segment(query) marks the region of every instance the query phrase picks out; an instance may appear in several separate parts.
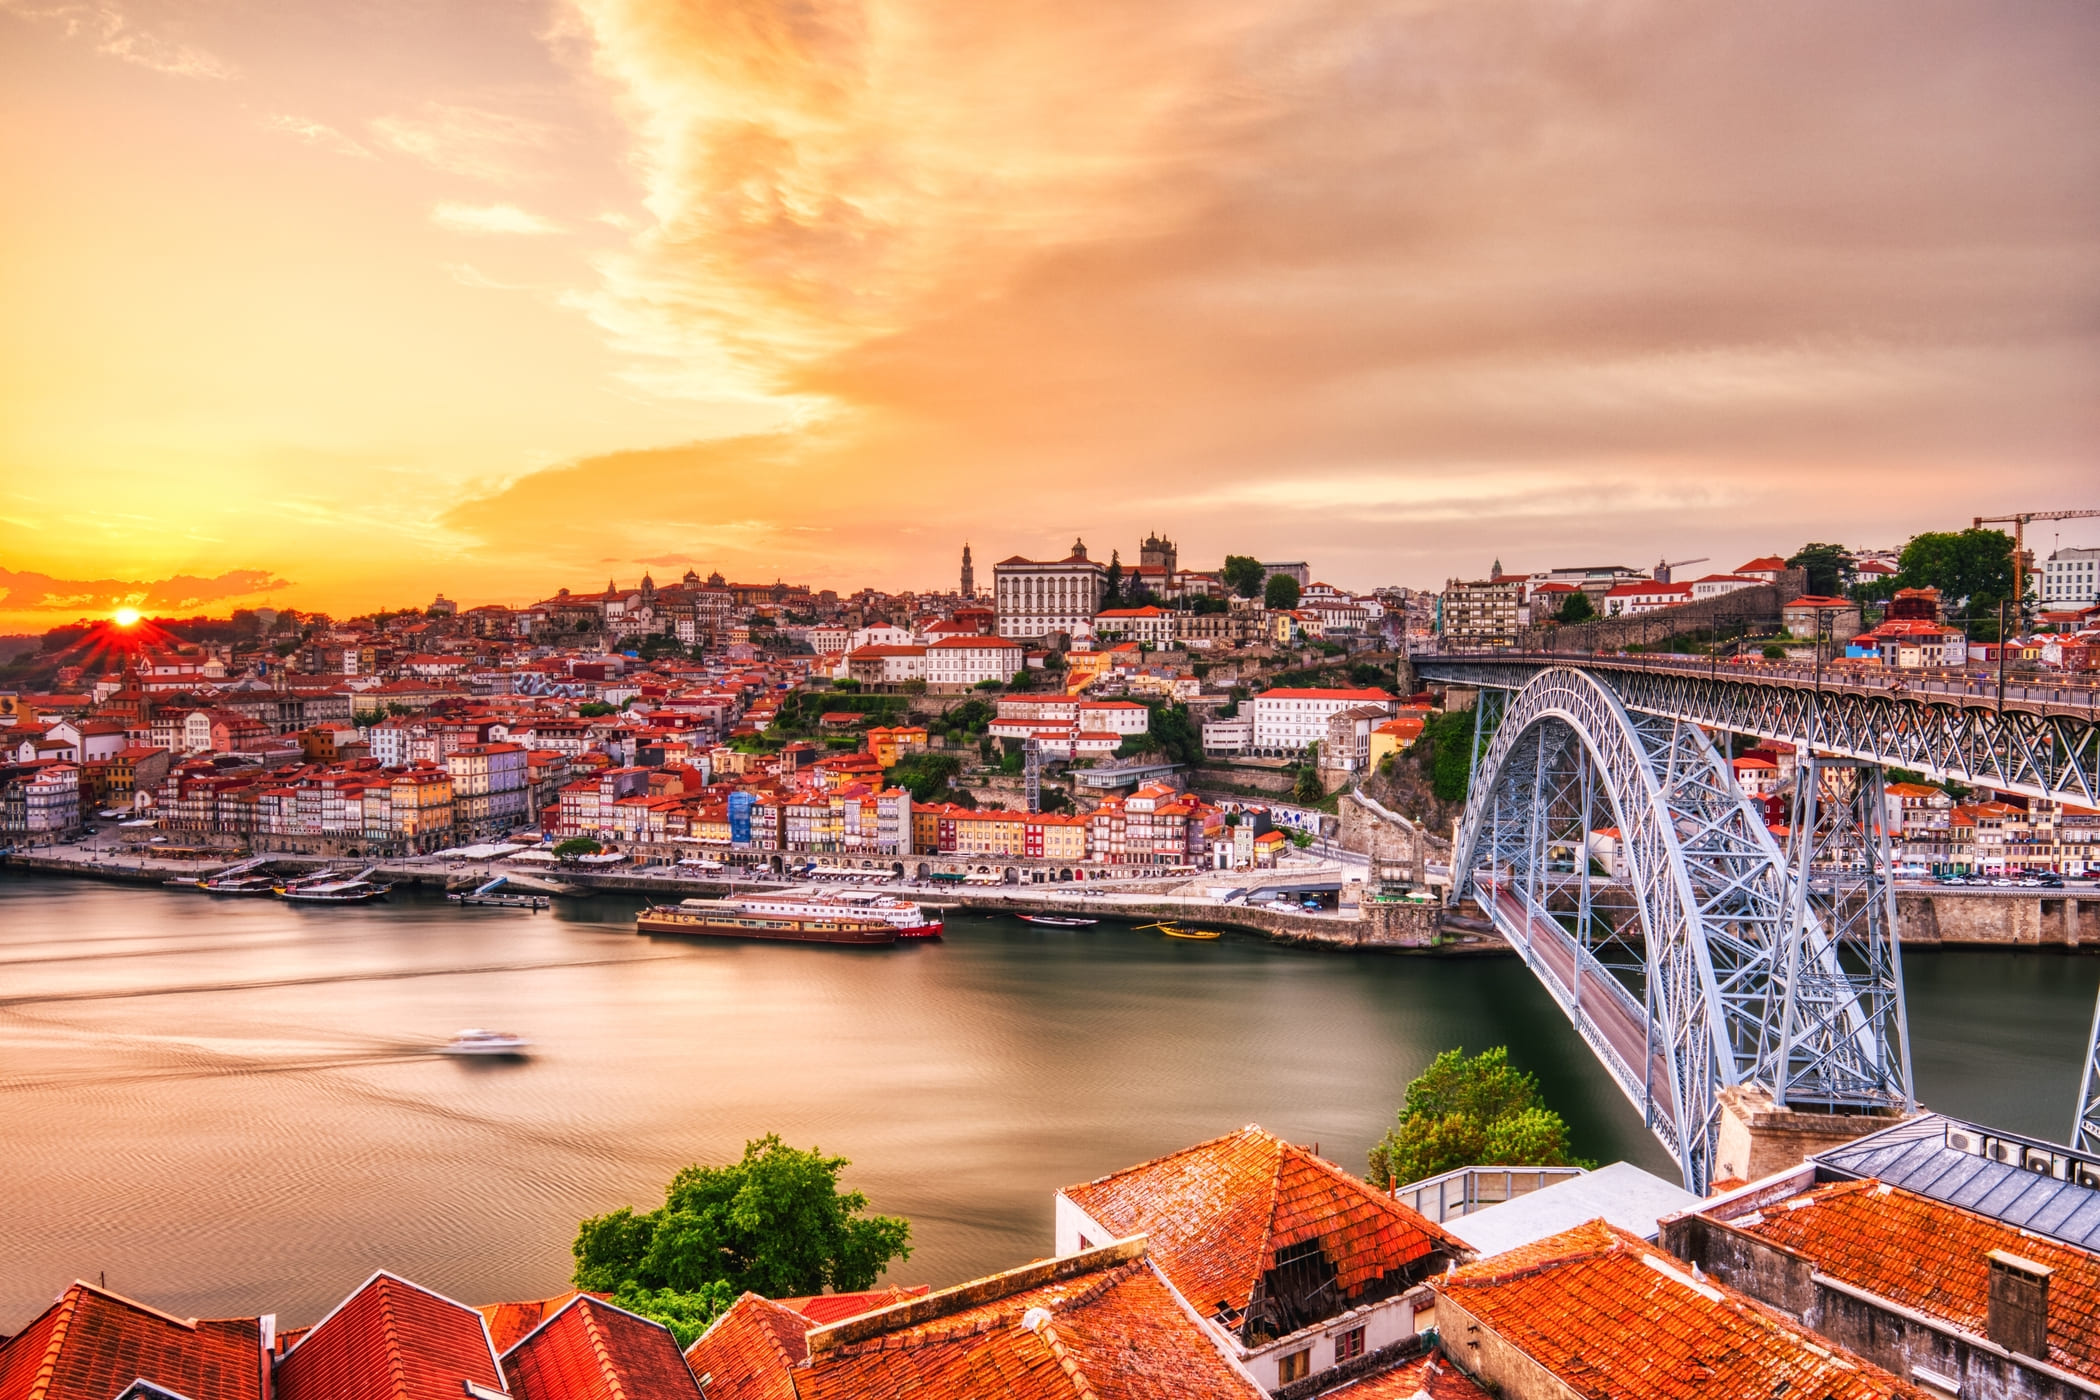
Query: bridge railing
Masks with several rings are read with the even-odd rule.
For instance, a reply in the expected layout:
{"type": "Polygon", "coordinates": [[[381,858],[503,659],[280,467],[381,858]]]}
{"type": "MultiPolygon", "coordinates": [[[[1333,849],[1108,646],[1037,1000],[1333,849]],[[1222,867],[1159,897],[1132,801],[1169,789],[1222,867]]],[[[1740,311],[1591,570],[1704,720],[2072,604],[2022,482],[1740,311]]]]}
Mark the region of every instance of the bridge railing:
{"type": "MultiPolygon", "coordinates": [[[[1622,653],[1611,651],[1569,651],[1447,647],[1413,655],[1415,664],[1445,660],[1544,665],[1575,665],[1689,675],[1714,679],[1754,680],[1901,697],[1928,696],[1996,702],[2001,694],[1996,676],[1948,668],[1886,670],[1827,663],[1820,671],[1810,664],[1741,657],[1724,658],[1622,653]]],[[[2032,672],[2006,678],[2002,694],[2007,703],[2075,710],[2088,715],[2100,710],[2100,679],[2066,676],[2038,679],[2032,672]]]]}

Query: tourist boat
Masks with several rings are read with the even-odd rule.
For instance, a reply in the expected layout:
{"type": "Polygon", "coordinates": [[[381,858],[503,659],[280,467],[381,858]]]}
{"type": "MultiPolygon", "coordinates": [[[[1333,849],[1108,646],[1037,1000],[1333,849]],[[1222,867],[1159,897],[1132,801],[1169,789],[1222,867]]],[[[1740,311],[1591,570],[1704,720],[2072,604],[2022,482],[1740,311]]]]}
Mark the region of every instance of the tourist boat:
{"type": "Polygon", "coordinates": [[[754,912],[805,917],[843,917],[878,920],[894,926],[900,939],[935,938],[943,936],[944,922],[915,902],[875,891],[805,888],[771,892],[755,892],[738,898],[754,912]]]}
{"type": "Polygon", "coordinates": [[[779,907],[788,901],[742,897],[726,899],[687,899],[676,905],[654,905],[642,911],[636,920],[637,933],[818,943],[853,946],[893,945],[900,937],[899,927],[885,919],[846,910],[828,901],[802,900],[803,908],[779,907]]]}
{"type": "Polygon", "coordinates": [[[268,895],[274,893],[278,882],[276,878],[267,874],[249,872],[242,874],[223,874],[194,882],[198,888],[215,895],[268,895]]]}
{"type": "Polygon", "coordinates": [[[453,1039],[439,1051],[444,1054],[466,1056],[520,1056],[529,1048],[530,1042],[512,1033],[481,1029],[466,1029],[458,1032],[453,1039]]]}
{"type": "Polygon", "coordinates": [[[279,897],[290,901],[335,904],[365,903],[385,898],[391,888],[391,884],[375,884],[369,878],[376,866],[352,876],[308,880],[276,885],[274,891],[279,897]]]}
{"type": "Polygon", "coordinates": [[[1092,919],[1036,914],[1021,914],[1017,916],[1023,921],[1035,925],[1060,928],[1092,927],[1100,921],[1092,919]]]}

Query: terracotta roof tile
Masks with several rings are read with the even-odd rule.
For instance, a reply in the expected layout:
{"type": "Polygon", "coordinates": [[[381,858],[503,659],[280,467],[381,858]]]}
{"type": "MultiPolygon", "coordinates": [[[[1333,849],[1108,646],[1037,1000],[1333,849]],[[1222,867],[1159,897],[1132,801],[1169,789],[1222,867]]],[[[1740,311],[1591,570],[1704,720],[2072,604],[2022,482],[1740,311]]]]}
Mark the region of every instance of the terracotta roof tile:
{"type": "Polygon", "coordinates": [[[1243,1369],[1225,1359],[1214,1341],[1143,1253],[1141,1241],[999,1275],[813,1333],[811,1361],[794,1375],[800,1400],[975,1400],[993,1396],[1014,1400],[1260,1400],[1264,1394],[1243,1369]],[[1004,1292],[1005,1285],[1052,1273],[1063,1275],[1004,1292]]]}
{"type": "Polygon", "coordinates": [[[931,1289],[929,1285],[894,1287],[864,1292],[823,1294],[777,1300],[781,1305],[802,1314],[816,1325],[824,1325],[929,1294],[931,1289]]]}
{"type": "Polygon", "coordinates": [[[1459,1309],[1580,1394],[1623,1400],[1677,1400],[1682,1397],[1787,1395],[1845,1400],[1926,1400],[1927,1393],[1846,1352],[1835,1350],[1790,1320],[1709,1279],[1693,1278],[1687,1266],[1600,1219],[1459,1269],[1432,1283],[1439,1296],[1439,1329],[1454,1338],[1461,1334],[1459,1309]]]}
{"type": "Polygon", "coordinates": [[[1251,1125],[1243,1130],[1061,1192],[1098,1224],[1116,1236],[1147,1234],[1149,1253],[1190,1303],[1207,1312],[1223,1304],[1244,1309],[1281,1249],[1316,1238],[1337,1271],[1337,1283],[1345,1296],[1356,1296],[1388,1274],[1429,1260],[1431,1254],[1461,1255],[1466,1247],[1428,1220],[1331,1163],[1251,1125]]]}
{"type": "Polygon", "coordinates": [[[1978,1335],[1987,1334],[1988,1253],[1999,1249],[2050,1267],[2049,1304],[2050,1362],[2093,1380],[2100,1380],[2100,1257],[1940,1201],[1874,1181],[1854,1181],[1814,1189],[1777,1207],[1726,1222],[1727,1227],[1802,1256],[1826,1275],[1978,1335]]]}
{"type": "Polygon", "coordinates": [[[276,1400],[461,1400],[463,1381],[500,1391],[505,1384],[481,1313],[383,1271],[373,1277],[305,1335],[276,1364],[276,1400]]]}
{"type": "Polygon", "coordinates": [[[0,1400],[111,1400],[138,1378],[194,1400],[260,1400],[262,1374],[260,1327],[256,1319],[180,1320],[78,1281],[21,1332],[0,1346],[0,1400]]]}
{"type": "Polygon", "coordinates": [[[806,1333],[818,1324],[790,1308],[747,1291],[684,1353],[691,1373],[704,1379],[708,1400],[798,1400],[790,1370],[807,1359],[806,1333]]]}
{"type": "Polygon", "coordinates": [[[579,1295],[502,1356],[502,1367],[514,1400],[700,1400],[701,1393],[670,1331],[661,1324],[593,1298],[579,1295]]]}
{"type": "Polygon", "coordinates": [[[1489,1394],[1445,1357],[1426,1355],[1403,1362],[1377,1373],[1321,1393],[1320,1400],[1412,1400],[1425,1395],[1431,1400],[1489,1400],[1489,1394]]]}

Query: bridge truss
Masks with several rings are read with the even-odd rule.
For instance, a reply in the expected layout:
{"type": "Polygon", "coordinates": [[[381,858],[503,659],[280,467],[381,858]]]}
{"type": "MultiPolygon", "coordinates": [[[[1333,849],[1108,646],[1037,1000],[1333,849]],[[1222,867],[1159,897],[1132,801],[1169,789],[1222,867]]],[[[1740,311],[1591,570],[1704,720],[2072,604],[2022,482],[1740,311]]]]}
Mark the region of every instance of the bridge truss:
{"type": "Polygon", "coordinates": [[[1870,762],[1806,763],[1797,789],[1793,847],[1782,852],[1698,722],[1632,709],[1604,679],[1571,666],[1537,667],[1480,693],[1474,778],[1452,863],[1454,899],[1473,897],[1525,960],[1679,1164],[1687,1188],[1703,1194],[1711,1179],[1722,1091],[1737,1084],[1762,1086],[1782,1105],[1859,1111],[1913,1106],[1885,836],[1878,818],[1879,768],[1870,762]],[[1613,826],[1613,868],[1602,868],[1596,833],[1613,826]]]}

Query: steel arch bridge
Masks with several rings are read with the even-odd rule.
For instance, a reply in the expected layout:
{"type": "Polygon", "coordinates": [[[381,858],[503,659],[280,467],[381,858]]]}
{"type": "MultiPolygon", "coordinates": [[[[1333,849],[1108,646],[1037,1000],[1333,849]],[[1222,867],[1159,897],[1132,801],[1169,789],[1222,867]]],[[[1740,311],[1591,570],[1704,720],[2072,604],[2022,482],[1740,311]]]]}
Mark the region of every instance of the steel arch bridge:
{"type": "MultiPolygon", "coordinates": [[[[1464,662],[1448,679],[1481,685],[1474,779],[1452,859],[1452,899],[1473,898],[1523,957],[1678,1163],[1687,1188],[1703,1194],[1711,1179],[1722,1092],[1734,1085],[1763,1087],[1781,1105],[1855,1111],[1914,1107],[1878,767],[1871,759],[1808,759],[1797,783],[1790,849],[1782,851],[1696,718],[1630,705],[1612,677],[1564,664],[1488,667],[1464,662]],[[1590,834],[1607,825],[1618,828],[1616,869],[1598,870],[1590,834]]],[[[1435,678],[1443,663],[1417,663],[1435,678]]]]}

